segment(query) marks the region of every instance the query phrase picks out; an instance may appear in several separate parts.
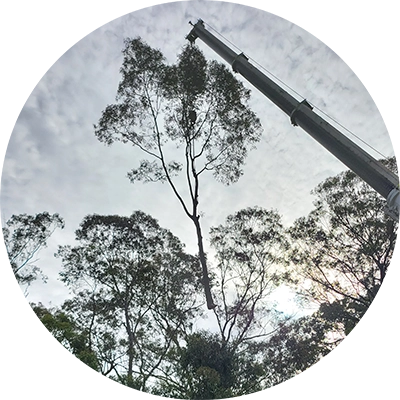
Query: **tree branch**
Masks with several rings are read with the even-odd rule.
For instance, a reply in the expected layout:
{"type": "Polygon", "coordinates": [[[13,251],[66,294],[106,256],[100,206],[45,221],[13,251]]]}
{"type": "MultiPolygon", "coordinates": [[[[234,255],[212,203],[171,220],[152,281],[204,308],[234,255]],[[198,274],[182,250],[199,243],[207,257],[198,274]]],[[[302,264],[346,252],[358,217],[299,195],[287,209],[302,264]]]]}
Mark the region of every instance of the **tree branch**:
{"type": "MultiPolygon", "coordinates": [[[[189,212],[185,203],[183,199],[176,188],[169,174],[168,169],[166,165],[165,160],[163,153],[161,141],[161,134],[158,125],[157,116],[154,110],[150,101],[150,107],[153,119],[155,131],[156,132],[157,144],[160,156],[160,160],[167,180],[173,191],[176,196],[181,204],[181,205],[188,217],[192,219],[192,215],[189,212]]],[[[147,87],[146,92],[147,94],[147,87]]]]}
{"type": "MultiPolygon", "coordinates": [[[[217,118],[217,116],[214,116],[213,120],[210,121],[209,133],[204,142],[199,153],[195,155],[194,156],[194,160],[201,157],[208,145],[214,133],[213,126],[217,118]]],[[[201,123],[201,127],[199,127],[198,132],[200,132],[200,129],[205,122],[206,118],[206,116],[202,124],[201,123]]]]}
{"type": "Polygon", "coordinates": [[[188,184],[190,195],[193,200],[194,198],[194,193],[192,184],[190,176],[190,168],[191,158],[189,152],[190,143],[189,140],[186,140],[185,156],[186,158],[186,176],[188,184]]]}

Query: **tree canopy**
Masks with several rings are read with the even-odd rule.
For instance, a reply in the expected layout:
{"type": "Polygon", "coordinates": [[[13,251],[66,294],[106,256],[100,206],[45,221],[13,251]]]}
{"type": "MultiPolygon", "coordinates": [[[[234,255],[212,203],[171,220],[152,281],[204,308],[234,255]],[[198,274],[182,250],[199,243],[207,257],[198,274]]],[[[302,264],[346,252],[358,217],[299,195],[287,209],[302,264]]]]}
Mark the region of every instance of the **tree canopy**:
{"type": "MultiPolygon", "coordinates": [[[[165,397],[202,399],[234,397],[262,390],[287,380],[313,365],[338,345],[352,330],[368,308],[385,278],[395,243],[397,224],[385,214],[384,201],[351,172],[345,172],[321,183],[313,192],[316,197],[314,208],[309,215],[298,219],[288,229],[283,226],[278,212],[257,207],[249,207],[228,215],[223,223],[210,229],[211,256],[210,270],[215,292],[215,307],[210,316],[215,318],[215,330],[202,328],[201,273],[198,267],[198,255],[187,254],[181,241],[149,215],[139,210],[126,217],[115,215],[105,216],[93,214],[85,217],[76,233],[76,245],[60,246],[57,255],[62,264],[61,279],[71,290],[72,297],[59,307],[32,306],[39,318],[60,343],[79,359],[103,375],[130,387],[165,397]],[[292,286],[302,301],[318,304],[314,312],[291,316],[279,313],[271,299],[274,290],[281,284],[292,286]]],[[[20,219],[29,226],[31,218],[20,219]]]]}
{"type": "Polygon", "coordinates": [[[95,135],[100,141],[110,145],[117,141],[128,143],[141,150],[146,158],[141,160],[139,166],[128,173],[128,178],[133,182],[167,182],[179,201],[185,214],[193,222],[198,243],[199,257],[203,275],[202,281],[204,285],[208,309],[214,308],[203,241],[203,235],[199,218],[199,199],[201,179],[205,173],[211,172],[215,179],[227,185],[236,182],[243,173],[243,166],[248,153],[261,138],[261,126],[259,120],[247,105],[251,92],[243,86],[223,64],[213,61],[207,62],[203,54],[197,46],[187,44],[178,56],[176,64],[169,65],[160,51],[149,46],[140,38],[126,39],[121,70],[122,78],[117,91],[116,103],[107,106],[95,128],[95,135]],[[186,189],[180,190],[176,180],[180,175],[185,182],[186,189]]]}
{"type": "Polygon", "coordinates": [[[3,235],[7,252],[15,277],[20,285],[29,285],[40,276],[46,281],[46,276],[38,266],[36,257],[41,248],[46,247],[46,243],[49,238],[57,228],[64,228],[64,221],[57,213],[52,215],[47,212],[43,212],[35,215],[30,215],[24,214],[14,215],[8,220],[3,228],[3,235]]]}
{"type": "Polygon", "coordinates": [[[79,294],[65,304],[63,309],[69,311],[87,334],[92,348],[96,347],[101,362],[101,371],[130,386],[145,390],[148,379],[153,375],[163,370],[163,361],[166,355],[190,330],[195,316],[199,314],[199,301],[197,295],[200,279],[197,267],[198,259],[185,253],[181,242],[169,231],[160,227],[155,219],[144,213],[137,211],[129,217],[89,215],[85,217],[76,233],[77,246],[61,246],[57,254],[62,261],[63,270],[60,274],[63,281],[79,294]]]}
{"type": "MultiPolygon", "coordinates": [[[[393,253],[398,223],[385,212],[385,200],[351,171],[347,171],[328,179],[317,186],[313,193],[316,197],[315,207],[307,217],[298,218],[289,230],[292,246],[290,258],[293,264],[294,280],[298,291],[310,300],[319,303],[324,316],[328,319],[335,320],[342,325],[344,333],[348,334],[364,314],[372,302],[383,282],[393,253]]],[[[393,170],[396,168],[395,159],[386,161],[393,170]]]]}
{"type": "Polygon", "coordinates": [[[216,268],[216,288],[218,288],[218,307],[214,309],[222,339],[227,342],[233,342],[237,347],[242,342],[256,337],[267,336],[277,316],[273,311],[269,297],[273,291],[281,282],[282,268],[287,243],[283,226],[279,215],[276,211],[263,209],[258,206],[241,210],[227,217],[225,224],[210,229],[211,245],[215,248],[218,264],[216,268]]]}

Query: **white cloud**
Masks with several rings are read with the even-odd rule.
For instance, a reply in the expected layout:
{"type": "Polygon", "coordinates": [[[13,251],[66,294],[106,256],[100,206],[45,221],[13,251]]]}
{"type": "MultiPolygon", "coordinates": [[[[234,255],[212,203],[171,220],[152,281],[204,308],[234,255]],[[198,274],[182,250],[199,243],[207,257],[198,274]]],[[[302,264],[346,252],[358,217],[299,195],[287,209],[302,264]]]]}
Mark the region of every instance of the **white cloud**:
{"type": "MultiPolygon", "coordinates": [[[[70,44],[67,51],[51,59],[47,71],[42,74],[31,95],[17,115],[17,124],[9,131],[8,158],[2,165],[1,186],[4,193],[2,207],[7,216],[20,213],[57,212],[66,219],[66,228],[50,239],[49,248],[41,253],[40,266],[49,277],[48,285],[36,281],[29,291],[29,300],[58,304],[68,295],[67,289],[57,280],[60,263],[52,257],[59,244],[73,244],[74,232],[85,215],[93,213],[129,215],[139,208],[157,218],[162,226],[170,229],[187,244],[188,251],[196,252],[196,238],[194,230],[168,186],[130,184],[125,174],[137,164],[142,155],[127,145],[118,144],[107,149],[94,136],[92,124],[97,122],[105,106],[113,102],[120,76],[118,72],[122,59],[122,38],[140,36],[152,46],[160,48],[170,62],[174,62],[191,28],[187,21],[195,22],[199,16],[259,63],[312,102],[332,115],[389,156],[393,155],[392,143],[373,99],[350,67],[321,41],[288,19],[260,10],[250,9],[238,3],[223,3],[223,14],[219,2],[190,1],[186,3],[165,2],[152,9],[137,8],[131,14],[107,19],[106,23],[70,44]]],[[[312,198],[308,192],[323,180],[346,169],[342,164],[299,128],[292,127],[287,116],[242,78],[238,76],[252,91],[251,106],[260,117],[265,130],[263,139],[256,150],[249,154],[244,175],[238,183],[228,188],[210,179],[203,182],[200,194],[200,209],[205,212],[203,230],[206,237],[210,226],[222,223],[227,215],[245,207],[256,205],[278,209],[286,225],[310,211],[312,198]]],[[[198,39],[197,43],[208,59],[223,60],[198,39]]]]}

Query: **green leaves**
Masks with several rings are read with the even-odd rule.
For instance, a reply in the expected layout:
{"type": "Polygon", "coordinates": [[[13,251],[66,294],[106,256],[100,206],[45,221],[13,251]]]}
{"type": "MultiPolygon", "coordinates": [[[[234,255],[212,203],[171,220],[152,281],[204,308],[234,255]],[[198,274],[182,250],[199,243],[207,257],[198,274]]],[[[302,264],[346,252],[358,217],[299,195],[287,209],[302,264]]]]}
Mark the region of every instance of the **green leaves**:
{"type": "Polygon", "coordinates": [[[180,169],[172,167],[182,163],[176,160],[168,160],[163,152],[163,148],[170,139],[179,145],[186,144],[192,151],[186,162],[197,160],[197,171],[213,171],[215,178],[226,184],[236,182],[243,173],[242,168],[248,152],[260,140],[261,128],[259,120],[246,104],[251,94],[224,65],[214,62],[207,62],[199,48],[192,45],[184,46],[175,65],[167,65],[161,52],[149,46],[139,38],[125,40],[124,58],[121,70],[122,79],[118,87],[117,103],[106,107],[95,129],[95,134],[99,140],[109,145],[116,141],[129,142],[144,151],[151,158],[141,162],[141,166],[128,175],[131,181],[142,180],[146,182],[163,180],[162,175],[173,177],[180,169]],[[197,119],[190,118],[195,112],[197,119]],[[149,174],[150,166],[154,174],[149,174]]]}
{"type": "Polygon", "coordinates": [[[274,324],[276,317],[270,309],[269,296],[280,282],[281,268],[284,263],[283,255],[287,245],[285,237],[285,232],[277,212],[257,207],[242,209],[235,214],[227,216],[226,223],[210,230],[211,244],[215,250],[218,263],[215,273],[217,282],[216,298],[218,306],[216,312],[222,336],[227,342],[231,342],[238,346],[249,337],[262,337],[268,334],[265,321],[270,320],[270,327],[274,324]]]}
{"type": "Polygon", "coordinates": [[[261,126],[259,120],[247,105],[250,93],[233,75],[226,67],[215,62],[207,62],[202,52],[194,45],[186,45],[179,55],[175,65],[167,65],[161,51],[152,48],[139,38],[126,40],[123,52],[124,59],[121,69],[122,80],[119,85],[115,104],[107,106],[95,128],[95,134],[99,140],[110,146],[115,141],[130,143],[144,153],[146,158],[141,160],[139,166],[126,174],[131,182],[167,182],[181,205],[185,215],[193,221],[198,241],[199,254],[208,309],[213,309],[213,304],[200,225],[198,221],[200,188],[202,175],[209,172],[219,181],[227,185],[234,183],[242,176],[244,163],[248,153],[261,138],[261,126]],[[187,187],[179,190],[175,178],[181,174],[187,187]]]}
{"type": "Polygon", "coordinates": [[[183,244],[169,231],[160,227],[156,220],[143,212],[136,211],[130,217],[91,215],[85,217],[75,235],[79,243],[76,247],[60,246],[57,256],[62,260],[61,278],[76,294],[74,299],[63,304],[65,311],[73,314],[80,330],[87,332],[92,346],[96,348],[97,357],[102,361],[102,372],[113,377],[122,383],[145,390],[147,381],[157,367],[162,365],[170,349],[178,345],[186,331],[190,329],[193,318],[199,313],[199,304],[196,296],[199,289],[198,259],[184,252],[183,244]]]}
{"type": "Polygon", "coordinates": [[[88,335],[84,331],[80,331],[73,319],[60,309],[47,309],[41,304],[30,304],[33,310],[43,324],[56,339],[65,347],[79,359],[94,370],[99,371],[100,365],[97,356],[94,351],[90,348],[88,335]]]}
{"type": "Polygon", "coordinates": [[[186,45],[178,57],[178,69],[179,79],[181,86],[181,90],[191,94],[194,98],[204,93],[206,86],[206,75],[207,63],[203,54],[197,46],[190,45],[186,45]]]}
{"type": "MultiPolygon", "coordinates": [[[[211,229],[210,233],[211,239],[211,243],[216,250],[219,260],[223,263],[229,263],[231,269],[237,259],[239,254],[241,254],[238,261],[241,263],[241,259],[247,259],[249,264],[248,268],[257,269],[263,269],[268,267],[272,263],[278,263],[283,261],[281,257],[286,246],[285,232],[278,213],[272,210],[268,210],[258,207],[254,207],[241,210],[234,214],[227,217],[225,225],[221,225],[211,229]]],[[[241,269],[246,268],[242,264],[241,269]]]]}
{"type": "Polygon", "coordinates": [[[228,398],[248,394],[261,389],[258,382],[263,373],[263,369],[260,363],[253,359],[251,352],[238,352],[228,343],[223,342],[219,336],[206,331],[199,331],[189,336],[185,347],[180,350],[180,358],[179,362],[180,366],[177,371],[180,375],[181,381],[186,383],[186,393],[181,394],[183,398],[205,399],[222,398],[228,398]]]}
{"type": "Polygon", "coordinates": [[[331,351],[336,345],[335,341],[329,340],[327,334],[331,328],[331,324],[323,319],[317,312],[312,315],[300,318],[294,321],[284,323],[280,327],[263,345],[265,374],[268,387],[278,384],[298,374],[314,364],[331,351]]]}

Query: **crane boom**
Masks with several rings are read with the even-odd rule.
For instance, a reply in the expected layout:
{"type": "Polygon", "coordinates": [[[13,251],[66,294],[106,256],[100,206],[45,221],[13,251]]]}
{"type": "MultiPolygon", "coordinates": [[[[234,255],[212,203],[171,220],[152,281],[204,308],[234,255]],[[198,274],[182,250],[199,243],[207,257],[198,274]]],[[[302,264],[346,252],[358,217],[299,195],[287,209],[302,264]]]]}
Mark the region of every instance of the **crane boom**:
{"type": "Polygon", "coordinates": [[[249,62],[247,57],[243,53],[237,54],[205,28],[204,23],[200,18],[186,37],[192,44],[198,37],[232,66],[233,71],[240,74],[289,116],[291,123],[302,128],[330,152],[387,200],[390,214],[394,219],[398,219],[400,207],[399,177],[391,171],[312,110],[312,106],[305,100],[300,102],[249,62]]]}

